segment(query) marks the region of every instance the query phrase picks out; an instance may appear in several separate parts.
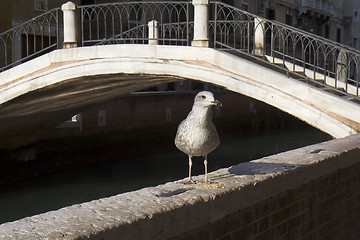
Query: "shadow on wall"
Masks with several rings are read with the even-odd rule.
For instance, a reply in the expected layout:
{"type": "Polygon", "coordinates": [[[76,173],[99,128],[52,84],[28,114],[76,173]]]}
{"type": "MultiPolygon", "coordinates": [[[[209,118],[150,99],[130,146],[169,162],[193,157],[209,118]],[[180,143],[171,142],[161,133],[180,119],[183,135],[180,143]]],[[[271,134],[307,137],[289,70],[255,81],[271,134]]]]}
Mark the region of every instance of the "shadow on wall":
{"type": "Polygon", "coordinates": [[[256,175],[275,174],[280,173],[286,171],[292,170],[302,165],[298,164],[294,164],[278,163],[270,163],[264,162],[250,161],[252,162],[247,162],[236,165],[229,168],[229,173],[236,175],[256,175]]]}
{"type": "Polygon", "coordinates": [[[292,164],[277,162],[264,162],[263,163],[264,159],[259,159],[261,160],[256,160],[249,162],[244,162],[237,165],[232,166],[225,172],[221,174],[216,174],[216,176],[212,176],[210,180],[216,180],[223,179],[231,177],[235,175],[242,176],[256,175],[279,174],[283,172],[290,171],[299,167],[303,165],[301,164],[292,164]]]}
{"type": "MultiPolygon", "coordinates": [[[[304,165],[302,164],[293,164],[281,162],[276,162],[276,159],[267,159],[266,157],[261,159],[248,162],[241,163],[237,165],[235,165],[229,168],[229,173],[235,175],[256,175],[277,174],[283,172],[290,171],[302,166],[304,165]]],[[[310,152],[307,153],[312,154],[316,154],[321,152],[325,150],[320,148],[314,150],[310,152]]]]}

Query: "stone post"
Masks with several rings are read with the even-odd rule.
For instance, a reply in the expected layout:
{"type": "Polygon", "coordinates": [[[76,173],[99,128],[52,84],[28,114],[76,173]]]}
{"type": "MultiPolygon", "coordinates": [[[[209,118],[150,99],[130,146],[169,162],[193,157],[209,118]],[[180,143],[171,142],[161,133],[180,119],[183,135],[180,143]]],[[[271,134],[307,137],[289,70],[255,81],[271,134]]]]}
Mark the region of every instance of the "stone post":
{"type": "Polygon", "coordinates": [[[76,30],[76,20],[75,16],[76,14],[75,9],[76,11],[76,6],[73,2],[69,1],[62,5],[61,9],[63,12],[64,33],[64,43],[63,48],[68,48],[77,47],[76,30]]]}
{"type": "Polygon", "coordinates": [[[158,22],[155,20],[153,20],[148,22],[148,39],[149,37],[148,44],[151,45],[157,45],[158,43],[159,31],[158,26],[158,22]]]}
{"type": "Polygon", "coordinates": [[[346,83],[347,82],[348,64],[347,54],[345,50],[343,49],[341,49],[337,58],[337,62],[336,73],[337,79],[338,81],[346,83]]]}
{"type": "Polygon", "coordinates": [[[209,47],[208,30],[208,10],[209,0],[192,0],[192,4],[194,5],[194,38],[191,44],[192,46],[199,47],[209,47]]]}
{"type": "Polygon", "coordinates": [[[257,56],[263,56],[264,54],[264,41],[265,29],[265,25],[263,20],[259,18],[254,18],[254,39],[255,41],[253,54],[257,56]]]}

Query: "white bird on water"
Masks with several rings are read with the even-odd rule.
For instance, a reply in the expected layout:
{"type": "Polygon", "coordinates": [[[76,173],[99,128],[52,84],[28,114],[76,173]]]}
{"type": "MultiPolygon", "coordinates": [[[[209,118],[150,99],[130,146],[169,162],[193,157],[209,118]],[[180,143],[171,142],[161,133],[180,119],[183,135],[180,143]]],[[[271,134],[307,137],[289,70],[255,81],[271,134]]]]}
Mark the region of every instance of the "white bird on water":
{"type": "Polygon", "coordinates": [[[204,156],[205,158],[204,162],[205,168],[205,183],[208,183],[207,170],[207,155],[214,150],[221,143],[214,124],[212,121],[212,106],[221,106],[221,103],[215,99],[213,93],[206,91],[202,91],[195,96],[194,103],[191,111],[188,115],[185,120],[182,121],[178,127],[177,133],[175,139],[175,144],[178,149],[188,155],[189,161],[189,179],[184,183],[195,183],[192,179],[191,175],[192,161],[192,157],[197,156],[204,156]]]}

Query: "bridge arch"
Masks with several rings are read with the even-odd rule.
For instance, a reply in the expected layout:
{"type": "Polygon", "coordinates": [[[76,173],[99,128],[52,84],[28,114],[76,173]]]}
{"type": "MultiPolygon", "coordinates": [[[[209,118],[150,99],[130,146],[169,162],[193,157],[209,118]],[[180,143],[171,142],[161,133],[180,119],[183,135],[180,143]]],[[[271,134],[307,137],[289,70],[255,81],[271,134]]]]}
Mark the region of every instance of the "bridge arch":
{"type": "MultiPolygon", "coordinates": [[[[61,96],[58,103],[59,108],[69,108],[75,109],[91,99],[106,100],[102,95],[111,94],[122,94],[167,82],[175,81],[181,79],[192,79],[219,85],[233,91],[267,103],[284,111],[331,135],[336,138],[344,137],[360,131],[360,125],[356,116],[360,116],[360,108],[358,104],[343,99],[320,89],[301,82],[282,73],[245,59],[210,48],[203,48],[176,46],[142,45],[127,45],[115,45],[95,46],[56,50],[50,53],[1,73],[0,74],[1,79],[6,79],[6,83],[1,84],[2,92],[0,99],[0,104],[9,103],[8,113],[11,108],[11,102],[19,96],[26,96],[27,92],[40,91],[47,97],[47,90],[52,91],[54,86],[62,85],[57,91],[62,91],[70,86],[83,86],[81,90],[85,98],[72,101],[69,97],[61,106],[61,96]],[[94,88],[95,78],[104,78],[107,85],[98,85],[94,88]]],[[[40,99],[41,94],[37,94],[40,99]]]]}

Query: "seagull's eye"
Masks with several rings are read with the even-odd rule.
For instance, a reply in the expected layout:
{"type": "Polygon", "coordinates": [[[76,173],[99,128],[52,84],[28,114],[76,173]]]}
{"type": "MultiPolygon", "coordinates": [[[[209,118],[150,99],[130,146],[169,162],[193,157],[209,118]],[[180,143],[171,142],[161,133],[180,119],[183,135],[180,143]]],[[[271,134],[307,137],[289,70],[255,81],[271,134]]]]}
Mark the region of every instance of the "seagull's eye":
{"type": "Polygon", "coordinates": [[[205,99],[207,97],[203,95],[199,96],[203,99],[205,99]]]}

